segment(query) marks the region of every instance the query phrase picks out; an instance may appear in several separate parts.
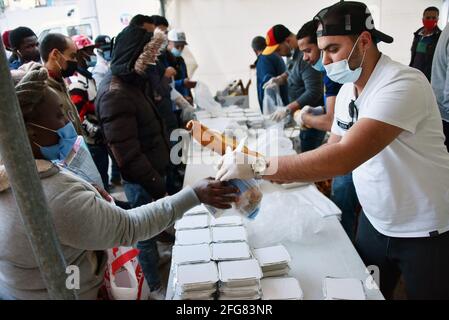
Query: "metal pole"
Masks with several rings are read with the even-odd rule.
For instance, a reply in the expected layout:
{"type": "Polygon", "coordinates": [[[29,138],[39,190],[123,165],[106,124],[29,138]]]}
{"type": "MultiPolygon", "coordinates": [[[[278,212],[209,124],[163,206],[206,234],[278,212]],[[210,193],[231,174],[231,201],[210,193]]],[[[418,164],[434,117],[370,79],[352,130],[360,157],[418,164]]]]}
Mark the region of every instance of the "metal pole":
{"type": "Polygon", "coordinates": [[[0,154],[3,160],[14,196],[31,245],[49,294],[50,298],[56,300],[76,300],[76,292],[66,289],[66,265],[53,224],[51,216],[36,167],[35,161],[28,140],[24,123],[8,66],[3,44],[0,40],[0,154]]]}
{"type": "Polygon", "coordinates": [[[166,0],[160,0],[161,16],[165,17],[166,15],[166,0]]]}

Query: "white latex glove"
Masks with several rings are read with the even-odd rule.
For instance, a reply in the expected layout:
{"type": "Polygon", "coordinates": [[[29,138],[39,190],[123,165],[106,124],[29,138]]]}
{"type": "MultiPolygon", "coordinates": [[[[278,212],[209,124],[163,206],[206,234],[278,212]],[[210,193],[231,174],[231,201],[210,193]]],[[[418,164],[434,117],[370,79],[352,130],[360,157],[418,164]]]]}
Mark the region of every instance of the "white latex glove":
{"type": "Polygon", "coordinates": [[[303,128],[304,126],[304,121],[303,116],[306,114],[312,113],[313,112],[313,108],[309,106],[306,106],[301,109],[301,110],[296,112],[294,115],[294,120],[299,127],[303,128]]]}
{"type": "Polygon", "coordinates": [[[253,170],[252,164],[254,164],[256,160],[256,157],[252,156],[242,153],[243,147],[247,139],[244,139],[237,149],[234,152],[229,146],[224,157],[223,157],[218,165],[218,172],[216,176],[216,180],[224,182],[235,179],[248,180],[255,178],[255,174],[253,170]]]}
{"type": "Polygon", "coordinates": [[[288,108],[286,107],[278,107],[276,111],[272,114],[270,118],[271,120],[276,122],[280,122],[286,118],[288,114],[287,113],[288,108]]]}
{"type": "Polygon", "coordinates": [[[264,90],[266,90],[268,88],[272,88],[277,86],[276,82],[275,81],[276,78],[272,77],[274,78],[272,78],[267,82],[264,84],[263,89],[264,90]]]}
{"type": "Polygon", "coordinates": [[[182,121],[186,123],[192,120],[196,120],[197,119],[195,114],[195,110],[192,106],[185,108],[182,109],[181,117],[182,121]]]}

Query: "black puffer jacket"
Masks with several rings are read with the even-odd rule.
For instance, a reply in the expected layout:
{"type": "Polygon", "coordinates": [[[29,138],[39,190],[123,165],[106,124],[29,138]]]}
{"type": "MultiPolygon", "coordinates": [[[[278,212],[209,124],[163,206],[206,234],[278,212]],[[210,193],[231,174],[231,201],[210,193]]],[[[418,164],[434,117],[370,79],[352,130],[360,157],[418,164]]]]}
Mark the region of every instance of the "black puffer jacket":
{"type": "Polygon", "coordinates": [[[148,79],[143,78],[132,71],[135,62],[150,38],[144,30],[132,27],[128,27],[117,37],[112,64],[112,72],[106,76],[99,89],[96,104],[96,110],[105,139],[111,153],[117,161],[121,174],[126,181],[141,185],[155,199],[162,198],[166,192],[164,179],[169,162],[169,146],[162,119],[159,114],[149,94],[152,92],[148,79]]]}

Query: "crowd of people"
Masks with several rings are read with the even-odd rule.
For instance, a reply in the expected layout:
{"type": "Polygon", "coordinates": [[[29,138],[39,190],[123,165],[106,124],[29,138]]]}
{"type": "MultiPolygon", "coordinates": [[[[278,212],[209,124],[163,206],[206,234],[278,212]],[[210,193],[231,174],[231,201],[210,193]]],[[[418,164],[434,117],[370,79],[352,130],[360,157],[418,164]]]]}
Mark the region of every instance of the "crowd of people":
{"type": "MultiPolygon", "coordinates": [[[[178,141],[170,141],[170,134],[192,119],[194,111],[192,90],[198,83],[190,80],[182,52],[188,44],[185,32],[170,28],[169,22],[162,16],[137,15],[117,37],[99,36],[93,41],[83,34],[70,37],[60,34],[48,34],[39,42],[35,33],[25,26],[3,33],[5,48],[10,51],[10,66],[30,142],[67,263],[80,266],[82,277],[80,298],[97,300],[103,284],[106,261],[104,250],[120,246],[136,246],[139,250],[139,260],[153,299],[165,299],[158,267],[157,241],[173,241],[173,236],[165,231],[189,209],[202,202],[220,208],[229,208],[239,192],[228,184],[227,180],[260,178],[278,183],[301,182],[317,182],[333,178],[332,199],[342,211],[342,225],[366,264],[380,267],[380,289],[387,299],[391,299],[400,277],[404,278],[407,294],[410,299],[449,298],[449,194],[449,107],[448,54],[449,27],[442,31],[438,28],[439,10],[433,6],[424,10],[423,25],[414,35],[410,66],[401,65],[380,52],[378,42],[393,43],[393,38],[375,29],[367,6],[358,2],[341,2],[321,11],[294,34],[282,24],[274,25],[265,36],[253,38],[252,47],[256,55],[258,101],[263,110],[266,89],[278,88],[282,103],[271,117],[278,122],[292,118],[301,129],[301,155],[276,158],[256,158],[234,151],[225,155],[215,178],[201,181],[194,187],[182,189],[184,167],[170,162],[170,151],[178,141]],[[112,185],[122,184],[128,201],[122,202],[110,196],[112,185]]],[[[0,172],[0,299],[44,299],[48,296],[5,174],[0,172]]]]}
{"type": "MultiPolygon", "coordinates": [[[[200,181],[195,187],[182,190],[183,168],[170,163],[170,151],[175,142],[169,141],[172,131],[182,127],[193,117],[193,100],[191,91],[197,83],[190,80],[182,53],[187,43],[185,33],[175,29],[169,30],[168,20],[161,16],[137,15],[115,39],[102,34],[93,41],[85,35],[68,36],[51,32],[39,42],[35,33],[25,26],[3,33],[5,48],[10,51],[10,67],[33,152],[67,263],[80,267],[82,280],[79,296],[83,299],[97,299],[103,285],[107,257],[104,250],[122,246],[136,246],[139,250],[139,262],[150,289],[150,299],[163,300],[165,296],[159,272],[159,256],[156,241],[173,242],[173,235],[165,231],[189,209],[202,202],[220,208],[228,208],[236,199],[237,190],[226,183],[217,182],[212,179],[200,181]],[[111,198],[112,184],[123,186],[128,201],[124,202],[111,198]]],[[[0,251],[0,297],[4,299],[46,299],[48,295],[21,223],[3,166],[2,179],[0,230],[4,245],[0,251]]]]}

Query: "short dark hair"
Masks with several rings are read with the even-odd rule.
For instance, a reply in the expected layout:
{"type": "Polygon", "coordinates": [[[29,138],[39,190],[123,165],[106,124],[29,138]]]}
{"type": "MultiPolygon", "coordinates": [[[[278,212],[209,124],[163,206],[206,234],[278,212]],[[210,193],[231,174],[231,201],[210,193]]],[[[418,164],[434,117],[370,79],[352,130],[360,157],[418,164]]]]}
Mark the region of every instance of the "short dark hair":
{"type": "Polygon", "coordinates": [[[152,17],[145,15],[139,14],[135,16],[134,16],[130,22],[130,25],[138,27],[142,27],[145,23],[152,24],[154,24],[154,21],[152,17]]]}
{"type": "Polygon", "coordinates": [[[25,39],[26,38],[31,37],[36,35],[30,28],[26,27],[18,27],[10,32],[9,37],[9,41],[12,49],[17,50],[19,49],[25,39]]]}
{"type": "Polygon", "coordinates": [[[440,12],[438,8],[433,6],[432,6],[430,7],[429,7],[425,9],[423,14],[425,14],[427,12],[434,11],[438,13],[438,16],[440,12]]]}
{"type": "Polygon", "coordinates": [[[153,22],[156,27],[158,26],[162,26],[169,27],[169,23],[167,19],[165,17],[158,15],[154,15],[150,17],[153,19],[153,22]]]}
{"type": "Polygon", "coordinates": [[[49,33],[41,42],[40,47],[40,51],[43,62],[47,62],[49,58],[49,56],[52,50],[56,49],[62,53],[68,48],[68,37],[62,34],[56,33],[49,33]]]}
{"type": "Polygon", "coordinates": [[[267,46],[265,37],[260,36],[256,36],[252,41],[252,49],[256,51],[261,51],[265,50],[266,46],[267,46]]]}
{"type": "Polygon", "coordinates": [[[316,20],[312,20],[303,25],[301,29],[298,32],[296,36],[297,40],[300,40],[305,38],[309,38],[309,43],[313,44],[317,44],[317,35],[318,21],[316,20]]]}

